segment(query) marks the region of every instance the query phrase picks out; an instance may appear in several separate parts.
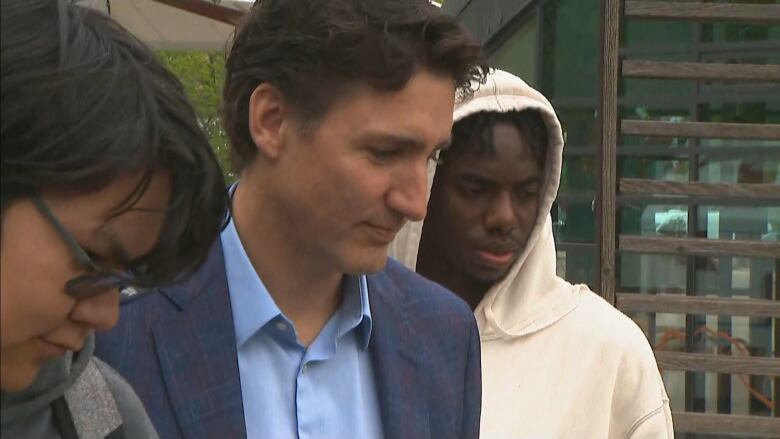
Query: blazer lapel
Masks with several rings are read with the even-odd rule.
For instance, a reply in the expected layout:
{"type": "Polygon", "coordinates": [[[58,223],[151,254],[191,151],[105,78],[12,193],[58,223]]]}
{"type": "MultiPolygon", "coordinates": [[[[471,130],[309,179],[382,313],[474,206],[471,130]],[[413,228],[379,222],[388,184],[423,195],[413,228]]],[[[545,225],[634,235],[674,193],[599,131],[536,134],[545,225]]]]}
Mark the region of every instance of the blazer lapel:
{"type": "Polygon", "coordinates": [[[413,335],[413,329],[404,317],[405,297],[389,276],[381,273],[368,277],[368,282],[373,329],[369,346],[375,375],[385,438],[390,439],[403,438],[408,439],[429,438],[430,434],[426,386],[421,372],[423,363],[420,357],[422,351],[416,348],[416,339],[413,335]]]}
{"type": "Polygon", "coordinates": [[[153,330],[155,346],[167,391],[183,436],[188,439],[220,437],[245,438],[246,434],[237,358],[237,352],[231,307],[220,240],[217,239],[206,262],[188,281],[162,292],[181,308],[181,312],[169,321],[157,325],[153,330]]]}

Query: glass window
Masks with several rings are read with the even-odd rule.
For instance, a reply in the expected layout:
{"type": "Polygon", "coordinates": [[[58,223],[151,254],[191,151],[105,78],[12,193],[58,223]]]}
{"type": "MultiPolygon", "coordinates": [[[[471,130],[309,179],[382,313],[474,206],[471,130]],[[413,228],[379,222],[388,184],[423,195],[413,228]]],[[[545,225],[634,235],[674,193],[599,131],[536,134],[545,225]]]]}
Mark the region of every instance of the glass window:
{"type": "Polygon", "coordinates": [[[588,196],[571,198],[560,195],[552,210],[552,217],[554,225],[554,234],[557,242],[594,243],[595,217],[593,198],[592,194],[588,196]]]}
{"type": "Polygon", "coordinates": [[[530,85],[535,87],[537,83],[536,73],[537,61],[538,31],[538,21],[535,15],[530,17],[520,25],[517,29],[513,31],[511,36],[507,39],[496,49],[490,54],[490,61],[492,66],[512,73],[522,78],[530,85]]]}
{"type": "Polygon", "coordinates": [[[592,285],[595,283],[595,269],[596,253],[595,246],[591,244],[577,244],[557,243],[557,264],[556,269],[558,274],[572,283],[582,283],[592,285]]]}

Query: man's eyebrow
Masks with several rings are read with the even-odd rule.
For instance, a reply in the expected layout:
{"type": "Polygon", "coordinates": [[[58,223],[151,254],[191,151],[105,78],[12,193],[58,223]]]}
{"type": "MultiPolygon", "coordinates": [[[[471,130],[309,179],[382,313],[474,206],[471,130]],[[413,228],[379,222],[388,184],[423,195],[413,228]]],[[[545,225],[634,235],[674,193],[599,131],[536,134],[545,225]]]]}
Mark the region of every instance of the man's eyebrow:
{"type": "Polygon", "coordinates": [[[460,174],[460,178],[465,180],[477,182],[482,183],[490,183],[494,181],[494,180],[489,174],[485,174],[471,170],[469,171],[463,172],[460,174]]]}
{"type": "MultiPolygon", "coordinates": [[[[373,132],[372,133],[368,133],[358,138],[361,143],[369,143],[390,145],[403,148],[416,149],[425,149],[426,146],[424,141],[417,137],[400,134],[373,132]]],[[[436,145],[435,149],[445,149],[451,144],[451,139],[449,136],[448,138],[440,142],[436,145]]]]}
{"type": "MultiPolygon", "coordinates": [[[[474,170],[467,170],[459,173],[459,178],[466,180],[482,183],[492,183],[496,180],[489,174],[474,170]]],[[[515,184],[517,186],[527,186],[535,184],[542,184],[543,182],[542,176],[538,175],[530,177],[515,184]]]]}
{"type": "Polygon", "coordinates": [[[528,178],[518,183],[518,185],[525,186],[531,185],[534,184],[541,184],[543,183],[543,179],[541,175],[536,175],[528,178]]]}

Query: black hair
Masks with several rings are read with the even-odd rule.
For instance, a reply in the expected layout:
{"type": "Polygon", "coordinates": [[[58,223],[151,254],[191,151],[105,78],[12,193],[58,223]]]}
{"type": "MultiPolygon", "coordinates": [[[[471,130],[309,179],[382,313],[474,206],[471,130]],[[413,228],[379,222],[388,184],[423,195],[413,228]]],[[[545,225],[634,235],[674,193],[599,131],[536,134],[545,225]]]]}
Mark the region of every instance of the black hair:
{"type": "Polygon", "coordinates": [[[426,0],[261,0],[256,3],[238,27],[226,64],[226,80],[224,94],[226,131],[231,142],[231,157],[234,170],[238,172],[254,158],[257,149],[249,134],[247,114],[250,96],[259,84],[267,82],[279,88],[295,112],[302,128],[311,129],[334,102],[357,84],[366,84],[378,90],[395,91],[402,89],[415,73],[423,68],[453,79],[460,98],[469,95],[471,81],[484,82],[488,69],[487,60],[479,43],[452,17],[445,14],[426,0]]]}
{"type": "Polygon", "coordinates": [[[529,147],[540,169],[545,169],[548,146],[548,131],[541,114],[538,110],[527,109],[519,111],[497,112],[489,111],[472,114],[456,122],[452,129],[452,142],[450,147],[441,154],[442,160],[446,160],[446,156],[450,154],[472,153],[478,155],[494,154],[494,126],[499,123],[506,123],[515,127],[529,147]]]}
{"type": "Polygon", "coordinates": [[[152,176],[159,171],[167,171],[171,179],[171,197],[160,239],[147,257],[131,268],[142,286],[170,282],[195,269],[205,258],[224,221],[227,202],[224,179],[212,150],[179,81],[158,61],[150,49],[110,18],[97,11],[62,0],[1,0],[2,115],[0,122],[2,140],[1,207],[3,214],[11,203],[52,188],[65,188],[84,193],[100,189],[121,174],[141,173],[143,178],[131,195],[115,210],[115,216],[132,207],[146,189],[152,176]]]}

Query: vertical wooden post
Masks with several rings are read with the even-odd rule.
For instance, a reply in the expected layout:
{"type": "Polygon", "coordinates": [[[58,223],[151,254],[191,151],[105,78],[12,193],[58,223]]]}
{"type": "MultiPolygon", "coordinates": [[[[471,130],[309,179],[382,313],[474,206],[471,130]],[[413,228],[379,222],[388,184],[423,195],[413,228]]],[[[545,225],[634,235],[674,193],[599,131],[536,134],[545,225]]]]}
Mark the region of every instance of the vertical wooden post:
{"type": "MultiPolygon", "coordinates": [[[[770,297],[774,296],[774,300],[780,302],[780,258],[776,258],[774,262],[774,271],[773,275],[774,281],[770,287],[770,297]]],[[[780,377],[775,377],[773,387],[773,398],[772,400],[774,404],[773,412],[773,416],[780,419],[780,377]]],[[[774,344],[773,349],[775,358],[780,360],[780,319],[773,318],[770,324],[774,326],[774,344]]]]}
{"type": "Polygon", "coordinates": [[[620,33],[619,24],[621,13],[621,0],[602,0],[601,40],[600,91],[598,111],[599,128],[597,156],[599,173],[597,180],[596,204],[597,208],[596,217],[598,226],[597,235],[597,265],[598,293],[611,304],[615,305],[616,255],[616,208],[617,186],[616,182],[617,164],[618,108],[617,101],[619,74],[619,43],[620,33]]]}

